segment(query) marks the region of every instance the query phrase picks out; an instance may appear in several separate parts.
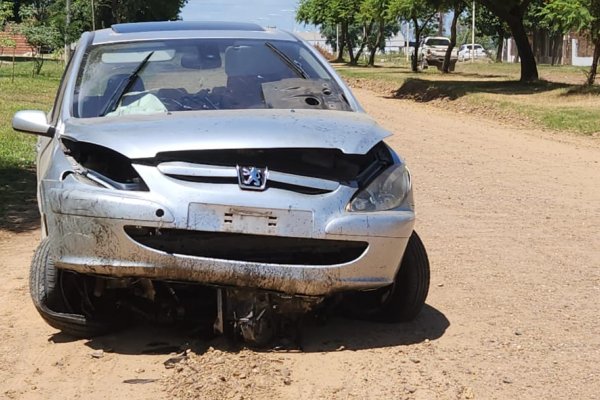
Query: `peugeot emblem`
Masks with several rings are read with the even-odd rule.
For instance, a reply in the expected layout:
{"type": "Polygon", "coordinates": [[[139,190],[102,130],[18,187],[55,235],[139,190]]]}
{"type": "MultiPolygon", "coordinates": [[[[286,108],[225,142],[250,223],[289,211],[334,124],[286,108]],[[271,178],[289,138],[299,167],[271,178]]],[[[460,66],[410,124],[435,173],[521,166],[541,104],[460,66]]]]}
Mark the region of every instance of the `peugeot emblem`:
{"type": "Polygon", "coordinates": [[[238,178],[238,182],[241,189],[252,190],[265,190],[267,181],[268,173],[268,168],[259,168],[251,166],[237,166],[238,178]]]}

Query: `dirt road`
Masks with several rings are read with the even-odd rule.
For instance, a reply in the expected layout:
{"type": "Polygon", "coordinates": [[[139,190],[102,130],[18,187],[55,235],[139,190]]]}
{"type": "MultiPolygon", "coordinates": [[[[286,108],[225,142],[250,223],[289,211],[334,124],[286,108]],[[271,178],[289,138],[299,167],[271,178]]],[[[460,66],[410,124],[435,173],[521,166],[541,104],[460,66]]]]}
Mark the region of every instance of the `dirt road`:
{"type": "Polygon", "coordinates": [[[385,99],[369,91],[356,90],[364,106],[382,125],[396,133],[389,143],[406,157],[414,178],[419,219],[417,227],[429,251],[433,277],[427,307],[413,324],[386,325],[335,319],[324,326],[307,327],[304,353],[228,351],[220,340],[206,343],[170,330],[144,326],[91,341],[72,341],[42,323],[29,300],[27,284],[28,265],[39,235],[37,231],[16,234],[0,231],[0,399],[155,399],[160,398],[385,399],[598,399],[600,391],[600,147],[598,139],[585,139],[521,130],[404,101],[385,99]],[[192,348],[187,360],[168,370],[162,364],[178,349],[192,348]]]}

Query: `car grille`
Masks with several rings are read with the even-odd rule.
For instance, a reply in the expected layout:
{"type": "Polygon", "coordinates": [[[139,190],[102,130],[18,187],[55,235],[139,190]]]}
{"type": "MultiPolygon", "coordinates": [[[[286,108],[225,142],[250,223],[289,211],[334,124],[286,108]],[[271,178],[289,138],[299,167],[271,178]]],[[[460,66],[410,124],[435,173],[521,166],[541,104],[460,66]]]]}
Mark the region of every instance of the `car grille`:
{"type": "Polygon", "coordinates": [[[285,237],[231,233],[198,231],[175,229],[160,229],[148,227],[126,226],[125,231],[133,240],[143,245],[166,253],[234,261],[295,265],[332,265],[348,263],[360,257],[367,250],[368,242],[285,237]]]}
{"type": "Polygon", "coordinates": [[[371,178],[376,172],[393,163],[389,150],[382,141],[366,154],[345,154],[340,149],[322,148],[297,148],[196,150],[158,153],[153,159],[137,159],[135,163],[155,166],[165,175],[171,178],[186,181],[216,184],[238,184],[238,167],[254,167],[268,169],[269,173],[266,188],[276,188],[305,194],[316,195],[332,192],[342,185],[360,185],[371,178]]]}

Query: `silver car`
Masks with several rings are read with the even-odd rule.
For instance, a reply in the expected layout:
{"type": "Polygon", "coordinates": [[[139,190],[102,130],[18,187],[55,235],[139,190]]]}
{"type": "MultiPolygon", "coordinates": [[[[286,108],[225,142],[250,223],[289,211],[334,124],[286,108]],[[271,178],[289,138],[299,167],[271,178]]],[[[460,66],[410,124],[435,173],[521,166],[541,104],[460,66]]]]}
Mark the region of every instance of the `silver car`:
{"type": "Polygon", "coordinates": [[[482,45],[478,44],[464,44],[459,47],[457,54],[459,62],[466,61],[471,59],[475,59],[480,60],[489,58],[488,52],[484,49],[482,45]]]}
{"type": "Polygon", "coordinates": [[[30,283],[34,304],[48,324],[74,336],[94,336],[136,316],[170,322],[188,318],[209,321],[217,331],[257,343],[265,343],[281,333],[281,326],[311,311],[338,309],[355,316],[386,321],[411,321],[422,309],[429,287],[429,266],[424,246],[413,229],[415,218],[411,177],[405,163],[383,140],[391,135],[366,115],[346,85],[314,48],[290,33],[264,29],[255,24],[204,22],[158,22],[117,25],[83,35],[65,71],[52,112],[20,111],[13,118],[13,129],[38,135],[38,196],[43,236],[32,263],[30,283]]]}

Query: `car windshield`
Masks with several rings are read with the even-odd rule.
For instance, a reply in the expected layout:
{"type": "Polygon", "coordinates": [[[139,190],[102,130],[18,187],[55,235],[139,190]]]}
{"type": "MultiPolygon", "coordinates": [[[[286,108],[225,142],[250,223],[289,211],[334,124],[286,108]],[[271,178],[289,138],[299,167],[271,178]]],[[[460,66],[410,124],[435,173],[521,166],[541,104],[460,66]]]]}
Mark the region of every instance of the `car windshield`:
{"type": "Polygon", "coordinates": [[[450,43],[449,39],[428,39],[426,43],[429,46],[448,46],[450,43]]]}
{"type": "Polygon", "coordinates": [[[302,43],[290,41],[273,41],[242,39],[183,39],[94,45],[86,53],[79,72],[73,99],[73,116],[80,118],[134,114],[164,113],[177,111],[263,108],[351,110],[342,91],[318,59],[302,43]]]}

